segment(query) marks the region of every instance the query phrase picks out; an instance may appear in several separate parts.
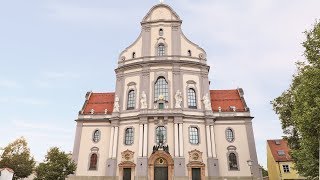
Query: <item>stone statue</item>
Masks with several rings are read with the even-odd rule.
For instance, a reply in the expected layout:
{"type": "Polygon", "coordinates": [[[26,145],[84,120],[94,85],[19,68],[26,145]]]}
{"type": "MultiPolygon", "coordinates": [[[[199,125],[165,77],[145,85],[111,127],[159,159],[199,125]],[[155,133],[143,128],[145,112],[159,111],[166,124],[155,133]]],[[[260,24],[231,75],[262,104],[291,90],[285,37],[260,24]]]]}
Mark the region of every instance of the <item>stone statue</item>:
{"type": "Polygon", "coordinates": [[[182,96],[182,92],[181,94],[180,90],[177,90],[176,94],[175,95],[175,108],[181,108],[182,96]]]}
{"type": "Polygon", "coordinates": [[[211,105],[210,97],[209,97],[208,93],[204,96],[203,97],[203,101],[205,108],[205,110],[212,110],[211,105]]]}
{"type": "Polygon", "coordinates": [[[145,92],[143,90],[142,92],[140,101],[141,105],[141,109],[147,109],[147,97],[145,92]]]}
{"type": "Polygon", "coordinates": [[[115,96],[114,107],[113,112],[119,112],[119,97],[117,95],[115,96]]]}

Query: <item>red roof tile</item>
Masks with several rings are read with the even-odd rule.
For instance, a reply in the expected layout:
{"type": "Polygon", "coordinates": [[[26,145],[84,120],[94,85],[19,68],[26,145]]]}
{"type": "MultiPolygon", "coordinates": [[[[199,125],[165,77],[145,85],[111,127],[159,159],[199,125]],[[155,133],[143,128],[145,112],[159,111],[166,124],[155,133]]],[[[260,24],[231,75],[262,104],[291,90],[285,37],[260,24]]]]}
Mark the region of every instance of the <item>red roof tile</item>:
{"type": "Polygon", "coordinates": [[[235,107],[237,112],[246,111],[245,109],[245,105],[241,98],[237,89],[233,89],[235,90],[210,90],[211,102],[212,109],[214,112],[218,112],[219,111],[219,107],[221,107],[221,111],[224,112],[233,111],[230,107],[230,106],[234,106],[235,107]]]}
{"type": "MultiPolygon", "coordinates": [[[[220,106],[222,112],[229,112],[234,111],[229,107],[232,106],[236,107],[236,111],[239,112],[246,111],[245,109],[245,105],[239,94],[239,93],[237,89],[233,90],[210,90],[211,102],[212,109],[214,112],[218,112],[220,106]]],[[[115,94],[114,92],[104,93],[92,93],[92,92],[88,94],[88,100],[85,102],[82,113],[85,114],[91,114],[91,109],[95,110],[94,111],[94,114],[105,114],[105,109],[109,110],[107,114],[112,114],[115,94]]]]}
{"type": "Polygon", "coordinates": [[[282,139],[275,139],[273,140],[267,140],[268,146],[269,146],[273,157],[276,162],[279,162],[292,161],[292,159],[290,155],[289,156],[290,148],[288,146],[287,141],[282,139]],[[284,155],[279,155],[278,152],[279,150],[283,150],[284,151],[284,155]],[[280,142],[278,143],[280,144],[276,144],[276,141],[280,142]]]}
{"type": "Polygon", "coordinates": [[[91,109],[95,110],[94,111],[94,114],[104,114],[106,109],[108,110],[107,114],[112,114],[113,109],[114,99],[115,93],[111,92],[113,93],[90,93],[89,95],[89,99],[85,102],[83,110],[83,114],[91,114],[91,109]]]}

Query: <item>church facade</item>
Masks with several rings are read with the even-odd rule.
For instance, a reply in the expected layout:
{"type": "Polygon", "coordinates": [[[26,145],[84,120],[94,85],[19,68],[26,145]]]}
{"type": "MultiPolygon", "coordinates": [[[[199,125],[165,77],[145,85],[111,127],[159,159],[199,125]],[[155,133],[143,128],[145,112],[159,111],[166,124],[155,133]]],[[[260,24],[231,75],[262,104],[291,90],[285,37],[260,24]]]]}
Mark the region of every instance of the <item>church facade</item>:
{"type": "Polygon", "coordinates": [[[154,5],[141,22],[141,33],[135,42],[123,51],[119,57],[116,71],[116,83],[115,92],[98,93],[88,92],[85,97],[85,102],[78,116],[74,143],[73,158],[77,165],[77,169],[74,176],[68,179],[113,179],[126,180],[141,179],[169,180],[177,179],[181,180],[230,179],[256,179],[261,177],[258,164],[252,125],[252,117],[244,99],[244,93],[241,88],[229,90],[210,90],[208,76],[210,67],[207,65],[206,52],[197,45],[186,38],[181,29],[182,21],[173,9],[165,4],[154,5]]]}

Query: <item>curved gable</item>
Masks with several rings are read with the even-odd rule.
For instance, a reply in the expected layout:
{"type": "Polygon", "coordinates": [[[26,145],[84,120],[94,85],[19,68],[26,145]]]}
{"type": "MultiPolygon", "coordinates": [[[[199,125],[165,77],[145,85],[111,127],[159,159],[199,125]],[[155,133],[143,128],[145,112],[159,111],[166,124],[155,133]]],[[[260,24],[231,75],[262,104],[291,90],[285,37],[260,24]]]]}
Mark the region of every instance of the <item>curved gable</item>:
{"type": "Polygon", "coordinates": [[[144,18],[143,17],[142,23],[154,22],[157,21],[176,21],[180,22],[181,21],[179,17],[175,11],[169,6],[164,4],[160,4],[153,6],[144,18]]]}

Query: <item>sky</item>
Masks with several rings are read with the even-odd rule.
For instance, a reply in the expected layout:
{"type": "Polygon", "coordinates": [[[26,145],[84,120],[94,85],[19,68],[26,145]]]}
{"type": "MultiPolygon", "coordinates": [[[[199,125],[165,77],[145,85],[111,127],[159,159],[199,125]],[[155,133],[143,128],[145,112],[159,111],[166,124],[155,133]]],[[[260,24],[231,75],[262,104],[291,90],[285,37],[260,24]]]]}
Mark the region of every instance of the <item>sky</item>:
{"type": "MultiPolygon", "coordinates": [[[[57,146],[67,152],[71,152],[73,148],[77,115],[84,102],[86,91],[100,92],[114,91],[115,83],[115,75],[114,71],[120,52],[132,43],[138,36],[141,30],[140,22],[152,6],[160,2],[156,0],[115,1],[99,0],[37,0],[5,0],[0,2],[0,147],[4,147],[9,143],[22,136],[27,139],[32,154],[37,161],[43,161],[45,154],[50,147],[57,146]]],[[[311,28],[314,23],[320,18],[320,0],[303,1],[299,0],[246,0],[240,1],[232,0],[228,1],[220,0],[165,0],[177,13],[183,21],[182,30],[187,37],[207,51],[207,62],[211,67],[209,77],[211,84],[210,89],[233,89],[240,87],[244,89],[246,102],[250,108],[253,118],[253,127],[259,163],[266,167],[266,139],[281,138],[282,134],[281,125],[277,115],[273,111],[270,102],[288,88],[296,69],[295,62],[304,60],[302,43],[305,39],[303,32],[311,28]]]]}

